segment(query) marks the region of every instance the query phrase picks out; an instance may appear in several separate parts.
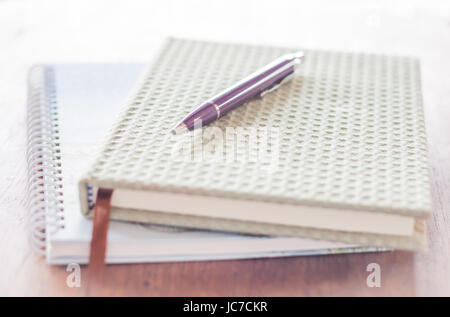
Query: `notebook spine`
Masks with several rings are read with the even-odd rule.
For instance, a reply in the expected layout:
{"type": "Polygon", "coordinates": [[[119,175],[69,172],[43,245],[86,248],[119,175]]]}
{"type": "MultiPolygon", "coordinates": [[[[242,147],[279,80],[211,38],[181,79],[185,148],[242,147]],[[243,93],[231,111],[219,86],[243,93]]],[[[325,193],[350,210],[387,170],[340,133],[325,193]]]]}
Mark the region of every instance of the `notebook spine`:
{"type": "Polygon", "coordinates": [[[64,219],[63,200],[61,159],[58,124],[58,113],[53,68],[39,65],[32,68],[28,75],[27,127],[27,150],[28,180],[27,189],[28,195],[27,206],[29,215],[28,220],[31,245],[37,252],[45,254],[47,240],[49,235],[57,231],[64,226],[64,219]]]}

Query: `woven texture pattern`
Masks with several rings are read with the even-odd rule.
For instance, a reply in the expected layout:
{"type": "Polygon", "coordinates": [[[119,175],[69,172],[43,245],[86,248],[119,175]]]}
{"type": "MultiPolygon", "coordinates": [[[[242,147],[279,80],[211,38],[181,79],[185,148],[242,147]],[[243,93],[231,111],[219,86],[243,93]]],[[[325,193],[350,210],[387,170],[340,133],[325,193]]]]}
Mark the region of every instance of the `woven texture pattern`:
{"type": "Polygon", "coordinates": [[[172,136],[169,132],[171,126],[182,118],[197,105],[281,55],[296,49],[215,43],[175,39],[169,39],[136,91],[113,130],[104,150],[86,177],[89,184],[125,188],[147,189],[279,202],[388,212],[424,217],[430,213],[431,208],[426,143],[418,61],[410,58],[350,53],[305,50],[305,61],[298,68],[292,81],[278,90],[233,111],[211,125],[225,131],[227,127],[274,128],[278,131],[278,157],[276,167],[266,170],[260,163],[246,160],[181,162],[173,158],[173,149],[182,136],[172,136]]]}

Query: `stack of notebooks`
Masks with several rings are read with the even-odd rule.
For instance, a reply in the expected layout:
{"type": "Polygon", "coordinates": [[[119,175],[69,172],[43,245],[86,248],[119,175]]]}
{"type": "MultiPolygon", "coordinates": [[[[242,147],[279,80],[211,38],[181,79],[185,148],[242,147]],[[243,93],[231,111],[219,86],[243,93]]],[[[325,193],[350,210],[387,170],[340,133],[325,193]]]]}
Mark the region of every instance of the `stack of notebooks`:
{"type": "MultiPolygon", "coordinates": [[[[37,250],[45,253],[49,263],[88,262],[93,219],[98,189],[113,189],[106,258],[108,263],[204,260],[363,252],[391,249],[418,250],[426,248],[425,219],[431,214],[431,204],[426,142],[418,61],[413,58],[355,53],[304,50],[305,58],[291,82],[263,98],[253,100],[209,125],[223,132],[226,140],[234,140],[240,128],[273,132],[270,161],[249,159],[245,151],[252,146],[250,137],[240,147],[231,142],[234,159],[223,156],[194,158],[196,139],[207,145],[211,138],[204,134],[171,135],[170,128],[197,105],[278,57],[299,49],[196,41],[170,38],[150,66],[134,64],[83,64],[37,65],[29,73],[28,126],[29,204],[32,242],[37,250]]],[[[219,151],[230,150],[229,143],[225,142],[219,151]]]]}

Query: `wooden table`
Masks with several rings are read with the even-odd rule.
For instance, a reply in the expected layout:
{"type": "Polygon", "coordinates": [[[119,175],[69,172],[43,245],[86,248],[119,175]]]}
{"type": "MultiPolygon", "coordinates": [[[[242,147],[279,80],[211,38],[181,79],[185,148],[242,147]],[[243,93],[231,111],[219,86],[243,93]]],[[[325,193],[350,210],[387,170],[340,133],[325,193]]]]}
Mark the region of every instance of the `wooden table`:
{"type": "MultiPolygon", "coordinates": [[[[0,1],[0,10],[0,202],[0,295],[107,295],[164,296],[199,295],[246,296],[349,295],[353,296],[406,295],[450,295],[450,84],[450,9],[448,1],[427,1],[422,3],[411,1],[391,1],[381,5],[371,1],[265,1],[245,2],[236,0],[220,3],[203,1],[143,2],[117,1],[112,6],[109,1],[15,1],[0,1]],[[104,62],[146,62],[167,35],[239,42],[264,43],[275,45],[388,53],[417,56],[421,58],[423,87],[428,138],[434,214],[428,223],[429,251],[421,253],[396,252],[230,261],[126,265],[114,265],[106,268],[104,282],[93,289],[66,287],[66,268],[48,266],[43,258],[32,252],[27,241],[25,199],[26,173],[25,150],[25,130],[26,70],[35,62],[104,62]],[[381,265],[381,288],[368,288],[366,266],[373,262],[381,265]],[[239,6],[243,11],[234,10],[239,6]]],[[[82,287],[87,285],[86,269],[82,268],[82,287]]]]}

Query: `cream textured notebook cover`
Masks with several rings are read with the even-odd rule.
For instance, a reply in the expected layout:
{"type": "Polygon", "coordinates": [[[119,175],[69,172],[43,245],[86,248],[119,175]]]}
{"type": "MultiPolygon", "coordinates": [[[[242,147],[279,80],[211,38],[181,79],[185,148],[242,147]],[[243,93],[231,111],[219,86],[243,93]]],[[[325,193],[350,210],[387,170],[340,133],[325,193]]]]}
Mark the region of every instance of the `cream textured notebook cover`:
{"type": "Polygon", "coordinates": [[[111,218],[199,228],[262,234],[296,236],[402,249],[420,249],[425,246],[424,219],[430,215],[431,207],[426,142],[418,61],[410,58],[366,54],[305,50],[305,59],[290,83],[271,93],[231,112],[205,129],[203,135],[174,136],[169,133],[170,127],[200,103],[281,55],[298,49],[205,42],[176,39],[169,39],[137,88],[114,128],[101,154],[78,186],[84,215],[92,215],[96,190],[100,187],[113,188],[111,218]],[[266,153],[253,160],[248,149],[265,143],[271,146],[266,153]],[[244,143],[226,141],[236,139],[243,129],[251,132],[244,143]],[[222,144],[210,136],[218,131],[223,132],[222,144]],[[223,156],[205,155],[205,147],[215,153],[228,152],[223,156]],[[195,153],[198,139],[202,147],[200,160],[195,153]]]}

